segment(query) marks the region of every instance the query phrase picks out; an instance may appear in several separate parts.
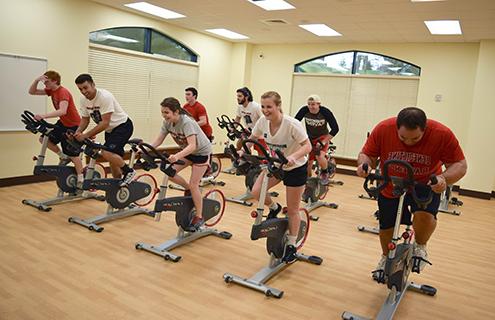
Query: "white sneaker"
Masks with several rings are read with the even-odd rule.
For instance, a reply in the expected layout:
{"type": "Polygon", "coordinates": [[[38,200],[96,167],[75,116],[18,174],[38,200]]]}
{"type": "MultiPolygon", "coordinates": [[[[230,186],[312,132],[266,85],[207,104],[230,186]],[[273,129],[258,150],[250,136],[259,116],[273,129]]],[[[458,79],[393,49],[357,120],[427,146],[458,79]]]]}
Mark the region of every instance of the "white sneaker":
{"type": "Polygon", "coordinates": [[[426,245],[420,245],[416,243],[414,243],[413,252],[413,271],[416,272],[422,271],[425,268],[426,264],[431,264],[428,260],[428,254],[426,249],[426,245]],[[414,268],[414,264],[416,264],[416,268],[414,268]]]}
{"type": "Polygon", "coordinates": [[[131,169],[123,175],[120,186],[122,187],[125,186],[129,185],[132,181],[136,174],[136,171],[132,169],[131,169]]]}
{"type": "Polygon", "coordinates": [[[372,272],[372,279],[380,283],[384,283],[385,281],[385,275],[384,271],[386,262],[387,260],[387,256],[383,255],[381,255],[381,257],[376,268],[372,272]]]}
{"type": "Polygon", "coordinates": [[[81,190],[83,189],[83,185],[84,181],[77,181],[76,186],[76,188],[81,190]]]}

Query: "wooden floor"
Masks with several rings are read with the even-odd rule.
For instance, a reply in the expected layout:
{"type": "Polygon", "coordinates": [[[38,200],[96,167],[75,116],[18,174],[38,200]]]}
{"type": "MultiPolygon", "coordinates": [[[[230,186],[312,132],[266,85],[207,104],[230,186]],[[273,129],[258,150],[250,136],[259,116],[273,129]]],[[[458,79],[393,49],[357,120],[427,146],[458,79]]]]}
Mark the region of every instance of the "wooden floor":
{"type": "MultiPolygon", "coordinates": [[[[25,198],[43,199],[55,194],[55,182],[49,182],[0,189],[1,206],[0,225],[0,319],[268,319],[339,319],[344,310],[371,317],[377,313],[386,293],[386,287],[372,281],[369,274],[379,259],[379,245],[377,235],[359,233],[355,227],[359,224],[374,225],[375,201],[357,199],[362,192],[362,180],[356,177],[339,175],[346,185],[331,188],[327,200],[339,203],[338,210],[322,208],[314,212],[321,220],[312,224],[308,241],[302,251],[307,254],[318,255],[325,259],[321,267],[298,261],[270,281],[271,285],[286,292],[282,299],[267,298],[261,293],[232,284],[225,284],[221,276],[226,272],[248,277],[266,264],[268,259],[263,242],[249,240],[252,220],[249,215],[251,208],[229,203],[219,227],[234,234],[230,240],[208,237],[175,250],[183,259],[177,263],[168,262],[157,256],[133,248],[138,240],[156,244],[175,235],[176,229],[173,216],[165,213],[159,223],[143,215],[105,224],[105,231],[99,234],[67,222],[69,216],[89,217],[105,211],[105,204],[90,200],[54,206],[52,212],[44,213],[20,203],[25,198]]],[[[440,213],[438,228],[429,246],[429,254],[433,265],[420,275],[411,275],[414,281],[435,286],[438,292],[435,298],[412,292],[407,293],[396,315],[396,319],[495,319],[495,202],[463,197],[462,216],[453,216],[440,213]]],[[[226,195],[234,196],[243,192],[243,178],[222,174],[220,178],[228,183],[223,189],[226,195]]],[[[161,180],[161,171],[153,174],[161,180]]],[[[179,195],[175,190],[169,195],[179,195]]]]}

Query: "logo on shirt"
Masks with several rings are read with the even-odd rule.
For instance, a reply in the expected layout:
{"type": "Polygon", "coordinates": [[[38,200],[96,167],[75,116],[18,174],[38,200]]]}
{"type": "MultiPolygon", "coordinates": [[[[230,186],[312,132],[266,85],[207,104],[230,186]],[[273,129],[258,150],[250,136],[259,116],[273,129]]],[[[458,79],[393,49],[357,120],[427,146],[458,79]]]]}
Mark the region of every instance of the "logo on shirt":
{"type": "Polygon", "coordinates": [[[244,117],[246,124],[251,124],[253,122],[251,118],[250,114],[245,114],[244,117]]]}
{"type": "Polygon", "coordinates": [[[305,121],[306,125],[314,127],[325,126],[326,124],[326,120],[324,119],[317,119],[305,118],[305,121]]]}
{"type": "MultiPolygon", "coordinates": [[[[414,176],[422,176],[426,175],[431,172],[431,157],[427,155],[412,152],[400,151],[393,152],[388,152],[388,159],[392,159],[405,161],[412,164],[417,164],[422,166],[413,166],[413,172],[414,176]]],[[[397,174],[403,175],[407,174],[406,168],[402,166],[393,164],[390,167],[391,170],[397,174]]]]}
{"type": "Polygon", "coordinates": [[[94,122],[98,124],[99,123],[102,121],[102,116],[99,110],[95,110],[95,111],[90,114],[90,115],[94,122]]]}
{"type": "Polygon", "coordinates": [[[179,132],[175,132],[171,131],[170,133],[173,139],[181,148],[185,148],[187,145],[187,138],[184,134],[179,132]]]}
{"type": "Polygon", "coordinates": [[[389,152],[388,157],[388,159],[392,159],[405,161],[411,163],[415,163],[425,165],[431,165],[431,157],[427,155],[415,153],[413,152],[399,151],[395,151],[397,152],[389,152]]]}

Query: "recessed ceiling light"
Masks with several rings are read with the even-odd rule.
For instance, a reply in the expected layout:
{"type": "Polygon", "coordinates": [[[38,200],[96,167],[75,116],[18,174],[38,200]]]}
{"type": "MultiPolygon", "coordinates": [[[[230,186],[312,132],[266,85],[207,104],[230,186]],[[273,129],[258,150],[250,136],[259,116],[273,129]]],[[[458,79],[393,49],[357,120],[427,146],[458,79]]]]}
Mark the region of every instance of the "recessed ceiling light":
{"type": "Polygon", "coordinates": [[[435,21],[424,21],[431,34],[436,35],[458,35],[462,34],[460,24],[458,20],[439,20],[435,21]]]}
{"type": "Polygon", "coordinates": [[[250,38],[246,36],[229,30],[221,28],[217,28],[219,29],[210,29],[204,30],[211,33],[212,33],[231,39],[241,40],[244,39],[248,39],[250,38]]]}
{"type": "Polygon", "coordinates": [[[341,36],[341,34],[324,24],[307,24],[303,25],[298,26],[318,36],[341,36]]]}
{"type": "Polygon", "coordinates": [[[145,2],[135,2],[137,3],[133,3],[125,4],[125,6],[133,9],[147,13],[153,15],[166,19],[174,19],[181,18],[185,17],[185,16],[176,12],[145,2]]]}
{"type": "Polygon", "coordinates": [[[289,3],[285,1],[281,0],[248,0],[249,2],[258,6],[268,11],[279,10],[283,10],[294,9],[296,8],[289,3]]]}

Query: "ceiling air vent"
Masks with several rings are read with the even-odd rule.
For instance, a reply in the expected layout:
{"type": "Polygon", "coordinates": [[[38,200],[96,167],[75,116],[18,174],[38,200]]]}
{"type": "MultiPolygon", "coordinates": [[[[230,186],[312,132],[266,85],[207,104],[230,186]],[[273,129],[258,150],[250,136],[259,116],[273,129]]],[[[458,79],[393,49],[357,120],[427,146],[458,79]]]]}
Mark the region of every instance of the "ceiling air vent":
{"type": "Polygon", "coordinates": [[[272,26],[284,25],[288,25],[289,24],[286,20],[280,19],[267,19],[265,20],[261,20],[262,23],[272,26]]]}

